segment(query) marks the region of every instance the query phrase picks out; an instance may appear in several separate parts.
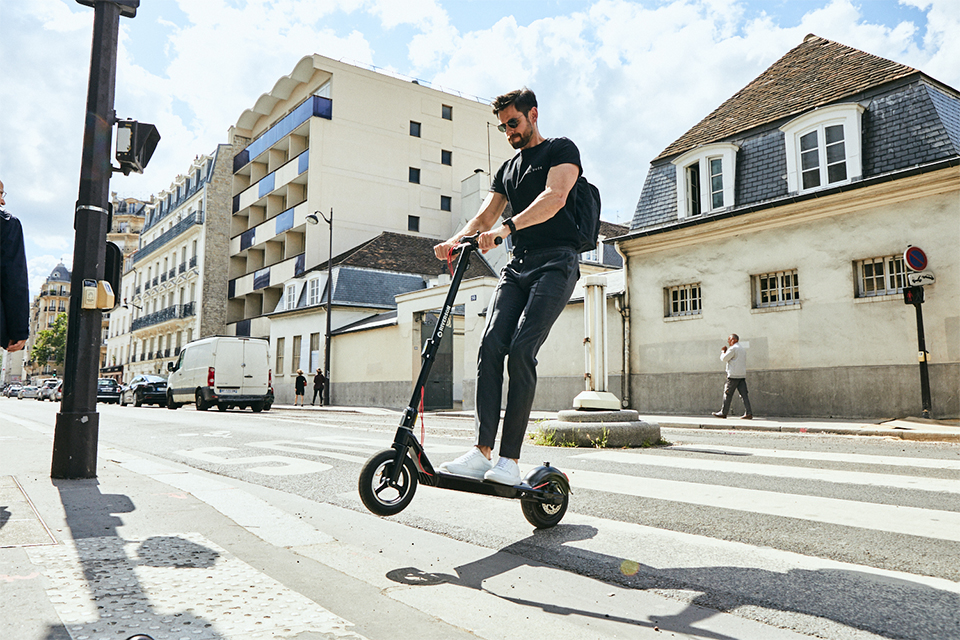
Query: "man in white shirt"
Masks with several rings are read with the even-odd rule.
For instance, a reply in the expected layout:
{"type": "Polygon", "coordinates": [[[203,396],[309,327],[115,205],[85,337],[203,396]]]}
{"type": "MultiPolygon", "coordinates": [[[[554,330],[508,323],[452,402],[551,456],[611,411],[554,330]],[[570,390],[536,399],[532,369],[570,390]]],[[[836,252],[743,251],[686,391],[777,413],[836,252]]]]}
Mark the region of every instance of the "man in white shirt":
{"type": "Polygon", "coordinates": [[[711,413],[716,417],[725,419],[729,411],[734,392],[738,391],[743,401],[745,412],[741,419],[752,419],[753,417],[745,378],[746,374],[746,352],[739,343],[739,335],[731,334],[727,340],[728,346],[722,347],[720,359],[725,363],[727,378],[724,387],[724,393],[721,411],[711,413]]]}

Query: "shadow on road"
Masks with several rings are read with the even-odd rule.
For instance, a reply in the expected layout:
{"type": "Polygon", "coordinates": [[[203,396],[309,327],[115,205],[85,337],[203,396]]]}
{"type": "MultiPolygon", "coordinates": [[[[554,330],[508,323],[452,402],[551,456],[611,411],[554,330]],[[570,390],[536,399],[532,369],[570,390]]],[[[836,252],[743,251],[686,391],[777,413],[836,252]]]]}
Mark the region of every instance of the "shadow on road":
{"type": "Polygon", "coordinates": [[[448,583],[483,591],[518,604],[538,608],[549,614],[600,618],[629,625],[649,627],[706,638],[727,638],[694,626],[719,612],[731,612],[738,607],[751,606],[806,615],[874,633],[887,638],[910,640],[928,640],[932,638],[960,638],[960,595],[916,582],[863,572],[831,569],[811,570],[796,569],[780,573],[757,568],[727,566],[680,568],[656,568],[629,560],[565,545],[570,542],[592,538],[598,531],[590,525],[561,525],[554,528],[535,531],[533,535],[503,548],[484,559],[454,568],[457,575],[425,572],[413,567],[396,569],[386,574],[389,579],[400,584],[429,586],[448,583]],[[484,580],[519,567],[543,564],[634,589],[669,589],[701,592],[684,611],[675,616],[651,618],[615,618],[596,612],[559,607],[547,602],[537,602],[509,597],[487,591],[483,586],[484,580]]]}

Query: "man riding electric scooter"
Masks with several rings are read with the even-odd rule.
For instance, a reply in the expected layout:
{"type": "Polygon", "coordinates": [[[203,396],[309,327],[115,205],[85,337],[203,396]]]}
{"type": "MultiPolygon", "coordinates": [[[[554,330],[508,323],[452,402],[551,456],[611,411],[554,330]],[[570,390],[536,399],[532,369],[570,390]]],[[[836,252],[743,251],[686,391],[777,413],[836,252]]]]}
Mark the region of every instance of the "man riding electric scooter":
{"type": "Polygon", "coordinates": [[[434,247],[437,259],[446,260],[461,238],[479,232],[478,247],[485,252],[493,248],[499,239],[513,236],[513,259],[504,268],[488,308],[487,321],[479,349],[476,400],[477,445],[458,459],[439,465],[447,473],[509,485],[521,483],[518,461],[535,393],[537,353],[569,299],[579,276],[579,238],[575,215],[566,198],[582,172],[579,152],[575,144],[567,138],[544,138],[537,129],[538,109],[535,94],[525,87],[498,97],[492,107],[501,124],[498,128],[519,152],[499,168],[479,212],[451,239],[434,247]],[[491,456],[499,426],[504,364],[506,355],[509,381],[498,462],[494,465],[491,456]],[[509,203],[514,214],[493,229],[509,203]]]}

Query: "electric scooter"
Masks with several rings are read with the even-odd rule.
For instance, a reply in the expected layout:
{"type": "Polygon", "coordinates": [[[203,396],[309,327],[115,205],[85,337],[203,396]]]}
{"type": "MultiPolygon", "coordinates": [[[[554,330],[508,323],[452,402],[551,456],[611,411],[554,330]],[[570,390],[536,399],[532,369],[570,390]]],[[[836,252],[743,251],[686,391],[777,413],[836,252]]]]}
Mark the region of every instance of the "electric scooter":
{"type": "Polygon", "coordinates": [[[407,507],[413,498],[418,484],[452,490],[496,496],[520,500],[523,514],[530,524],[538,528],[549,528],[558,524],[566,512],[570,491],[569,482],[565,474],[547,462],[530,471],[519,484],[512,486],[447,473],[434,469],[413,431],[425,386],[448,321],[454,307],[454,301],[472,253],[478,249],[478,234],[463,237],[453,252],[460,254],[447,295],[431,338],[423,344],[421,369],[409,404],[404,412],[391,449],[374,454],[365,464],[360,473],[358,487],[362,502],[373,513],[380,516],[395,515],[407,507]]]}

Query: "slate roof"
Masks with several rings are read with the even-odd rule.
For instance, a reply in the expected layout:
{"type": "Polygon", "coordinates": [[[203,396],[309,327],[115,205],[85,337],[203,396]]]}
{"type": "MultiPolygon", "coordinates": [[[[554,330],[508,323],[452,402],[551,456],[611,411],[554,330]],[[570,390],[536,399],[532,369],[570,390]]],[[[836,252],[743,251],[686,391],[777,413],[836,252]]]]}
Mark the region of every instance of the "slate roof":
{"type": "Polygon", "coordinates": [[[905,171],[923,171],[943,165],[960,164],[960,94],[915,70],[812,35],[804,41],[672,145],[651,163],[631,225],[632,232],[654,233],[679,226],[697,225],[715,218],[741,214],[760,207],[772,207],[791,200],[821,197],[837,189],[846,190],[894,178],[905,171]],[[856,102],[863,107],[861,137],[861,177],[848,184],[799,194],[788,192],[785,140],[779,126],[799,115],[833,102],[856,102]],[[734,206],[690,218],[679,219],[677,209],[677,175],[672,156],[685,151],[688,144],[705,144],[722,140],[737,144],[734,206]],[[782,100],[791,95],[799,96],[780,110],[765,102],[782,100]],[[743,114],[727,117],[742,108],[743,114]],[[825,86],[832,81],[836,88],[825,86]]]}
{"type": "MultiPolygon", "coordinates": [[[[396,306],[395,296],[405,293],[426,288],[426,283],[421,276],[412,274],[393,273],[373,270],[339,266],[334,270],[334,285],[333,304],[391,308],[396,306]]],[[[326,291],[321,298],[321,305],[326,303],[326,291]]]]}
{"type": "Polygon", "coordinates": [[[654,161],[683,153],[698,146],[720,141],[751,128],[796,115],[858,93],[872,87],[920,73],[914,68],[891,61],[809,33],[800,45],[791,50],[760,75],[666,148],[654,161]]]}
{"type": "MultiPolygon", "coordinates": [[[[435,276],[445,273],[449,273],[447,263],[436,258],[432,247],[440,242],[438,239],[390,232],[383,232],[378,236],[343,253],[334,257],[333,264],[339,266],[350,266],[429,276],[435,276]]],[[[497,275],[480,254],[474,254],[464,277],[466,279],[485,276],[495,277],[497,275]]]]}
{"type": "Polygon", "coordinates": [[[45,281],[48,282],[71,282],[71,272],[67,269],[63,263],[59,263],[52,271],[45,281]]]}

